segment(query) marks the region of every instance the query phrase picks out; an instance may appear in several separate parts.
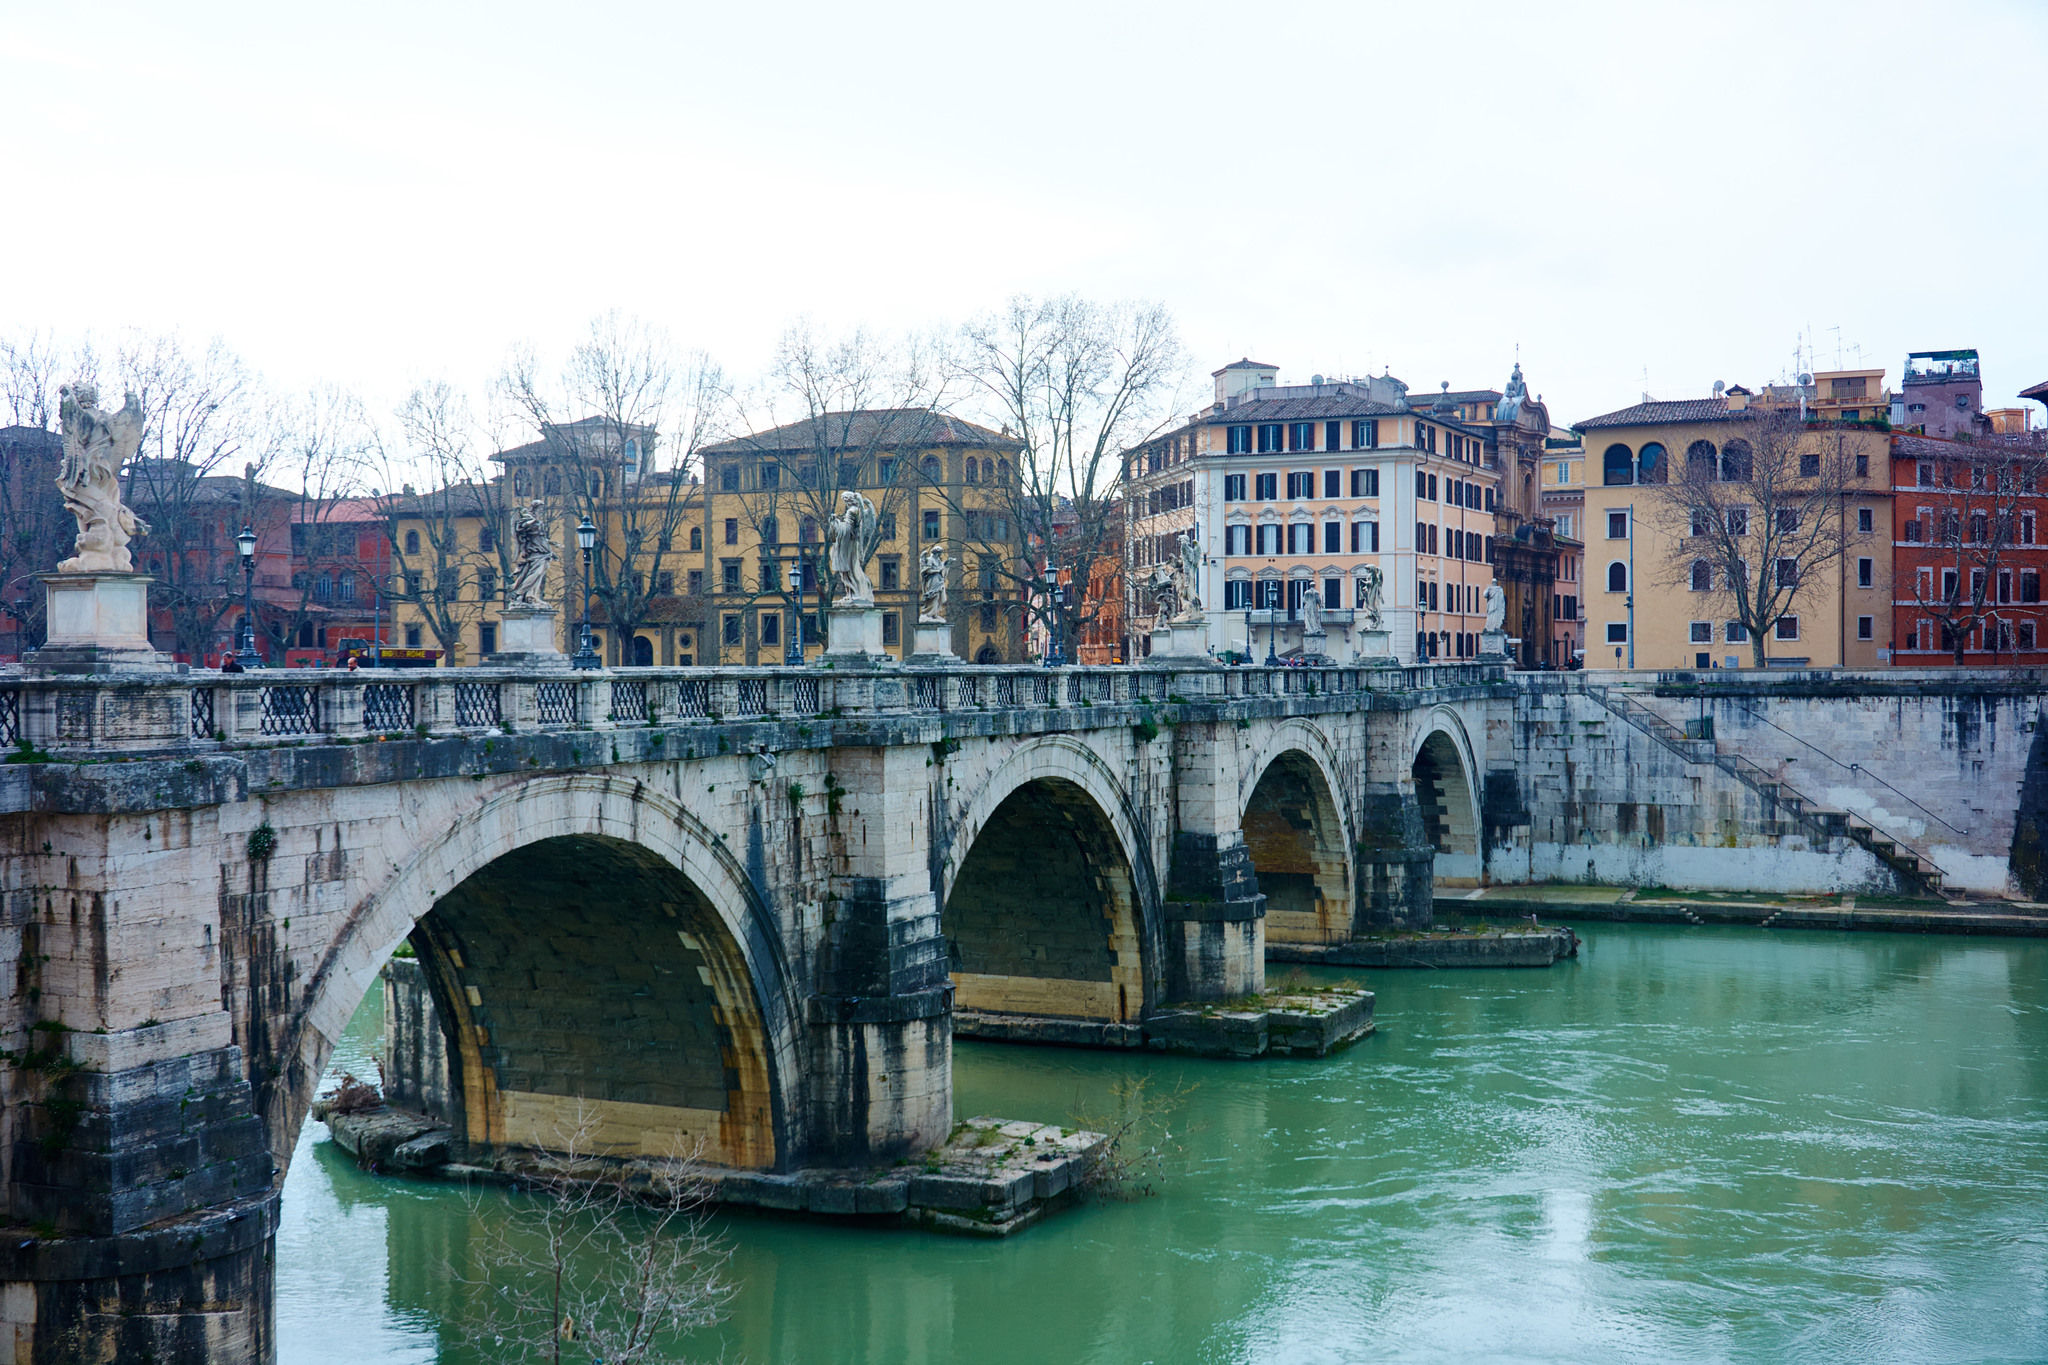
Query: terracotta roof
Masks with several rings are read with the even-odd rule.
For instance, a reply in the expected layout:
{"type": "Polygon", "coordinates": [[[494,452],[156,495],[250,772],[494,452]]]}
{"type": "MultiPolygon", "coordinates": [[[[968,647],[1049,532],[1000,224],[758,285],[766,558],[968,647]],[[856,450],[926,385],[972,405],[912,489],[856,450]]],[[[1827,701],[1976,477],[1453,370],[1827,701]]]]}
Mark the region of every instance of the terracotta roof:
{"type": "Polygon", "coordinates": [[[1415,410],[1366,400],[1362,398],[1334,396],[1283,400],[1269,399],[1243,403],[1222,413],[1213,414],[1203,419],[1206,425],[1244,425],[1324,418],[1389,416],[1415,410]]]}
{"type": "Polygon", "coordinates": [[[2018,397],[2048,403],[2048,381],[2044,381],[2019,392],[2018,397]]]}
{"type": "Polygon", "coordinates": [[[1646,402],[1580,421],[1574,425],[1574,431],[1596,428],[1745,419],[1755,413],[1756,409],[1729,409],[1724,398],[1646,402]]]}
{"type": "Polygon", "coordinates": [[[1248,358],[1243,358],[1238,361],[1229,363],[1220,369],[1211,373],[1212,378],[1233,370],[1245,369],[1268,370],[1278,370],[1278,366],[1252,361],[1248,358]]]}
{"type": "Polygon", "coordinates": [[[1021,451],[1022,442],[959,418],[921,408],[833,412],[707,446],[702,455],[808,452],[823,448],[836,451],[903,448],[921,449],[948,445],[1021,451]]]}

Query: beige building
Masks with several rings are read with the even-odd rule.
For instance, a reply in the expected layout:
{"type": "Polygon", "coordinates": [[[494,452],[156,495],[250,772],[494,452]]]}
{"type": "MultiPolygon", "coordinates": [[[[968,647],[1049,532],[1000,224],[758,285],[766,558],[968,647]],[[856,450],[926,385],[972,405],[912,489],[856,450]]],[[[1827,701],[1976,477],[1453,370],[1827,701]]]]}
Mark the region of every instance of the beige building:
{"type": "MultiPolygon", "coordinates": [[[[1679,461],[1710,460],[1720,470],[1739,471],[1749,454],[1745,433],[1759,417],[1782,409],[1752,402],[1749,391],[1738,386],[1709,398],[1641,403],[1576,424],[1584,445],[1585,667],[1665,669],[1753,666],[1752,648],[1741,624],[1732,620],[1723,595],[1681,570],[1680,546],[1663,528],[1658,490],[1679,461]]],[[[1853,544],[1846,554],[1807,581],[1790,612],[1775,624],[1764,646],[1772,667],[1872,667],[1888,664],[1891,574],[1889,440],[1881,425],[1814,422],[1807,427],[1817,448],[1838,433],[1854,453],[1856,478],[1839,511],[1853,544]]]]}

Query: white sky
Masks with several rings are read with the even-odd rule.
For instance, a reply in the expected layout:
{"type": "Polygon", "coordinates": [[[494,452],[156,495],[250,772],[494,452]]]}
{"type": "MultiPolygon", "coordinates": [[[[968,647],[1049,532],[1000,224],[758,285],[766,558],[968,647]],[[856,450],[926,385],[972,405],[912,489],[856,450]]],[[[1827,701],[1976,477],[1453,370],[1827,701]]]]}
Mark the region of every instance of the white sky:
{"type": "Polygon", "coordinates": [[[1390,367],[1417,388],[1501,386],[1519,345],[1530,383],[1565,423],[1634,401],[1776,378],[1810,324],[1818,363],[1883,364],[1895,386],[1907,350],[1978,346],[1992,406],[2048,375],[2038,296],[2048,230],[2048,5],[2036,3],[1403,4],[663,4],[37,5],[0,9],[0,162],[10,174],[0,233],[0,327],[109,332],[128,325],[221,336],[280,384],[337,380],[387,404],[416,376],[479,386],[521,338],[555,350],[610,306],[640,313],[747,376],[791,317],[897,328],[955,321],[1018,290],[1161,299],[1176,312],[1199,375],[1248,351],[1292,377],[1390,367]]]}

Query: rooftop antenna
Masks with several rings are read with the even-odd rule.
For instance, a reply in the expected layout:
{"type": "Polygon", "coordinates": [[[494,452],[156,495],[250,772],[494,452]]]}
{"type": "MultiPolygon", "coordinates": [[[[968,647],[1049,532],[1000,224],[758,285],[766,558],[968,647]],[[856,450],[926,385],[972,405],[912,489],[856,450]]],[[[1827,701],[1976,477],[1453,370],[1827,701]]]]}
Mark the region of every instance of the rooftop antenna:
{"type": "Polygon", "coordinates": [[[1843,355],[1841,337],[1841,328],[1838,324],[1829,329],[1834,332],[1837,346],[1837,369],[1843,368],[1843,355]]]}

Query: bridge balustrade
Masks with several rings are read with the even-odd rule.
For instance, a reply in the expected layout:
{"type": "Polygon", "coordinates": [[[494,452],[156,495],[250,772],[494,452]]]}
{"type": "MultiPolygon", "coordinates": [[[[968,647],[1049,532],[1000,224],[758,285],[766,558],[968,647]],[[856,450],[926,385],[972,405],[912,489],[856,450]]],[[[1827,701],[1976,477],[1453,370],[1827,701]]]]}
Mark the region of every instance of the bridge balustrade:
{"type": "Polygon", "coordinates": [[[1473,686],[1503,675],[1500,665],[1463,663],[1399,667],[1175,667],[1150,663],[1133,666],[1080,666],[1052,669],[1015,665],[866,670],[819,668],[628,668],[563,674],[504,668],[462,668],[384,677],[334,670],[293,670],[198,678],[174,674],[114,679],[0,673],[0,742],[143,749],[179,741],[242,743],[507,730],[594,728],[885,712],[1071,708],[1283,697],[1294,698],[1473,686]]]}

